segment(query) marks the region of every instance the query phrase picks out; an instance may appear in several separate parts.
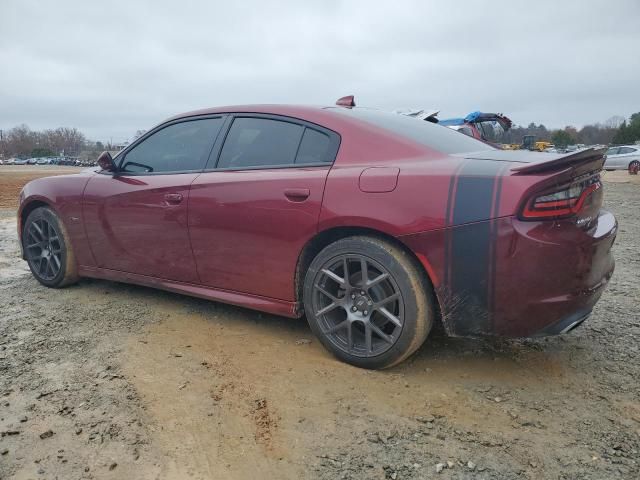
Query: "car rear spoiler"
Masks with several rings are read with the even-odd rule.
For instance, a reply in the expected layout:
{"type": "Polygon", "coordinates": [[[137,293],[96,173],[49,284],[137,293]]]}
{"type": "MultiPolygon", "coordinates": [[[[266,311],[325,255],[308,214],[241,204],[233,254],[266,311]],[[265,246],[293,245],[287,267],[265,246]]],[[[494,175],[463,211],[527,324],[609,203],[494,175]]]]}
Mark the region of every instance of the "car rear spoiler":
{"type": "Polygon", "coordinates": [[[543,173],[573,167],[580,167],[588,165],[590,170],[597,171],[602,169],[606,158],[604,154],[607,148],[597,149],[589,148],[567,154],[556,154],[551,157],[547,156],[543,160],[513,167],[511,171],[518,175],[522,175],[543,173]]]}

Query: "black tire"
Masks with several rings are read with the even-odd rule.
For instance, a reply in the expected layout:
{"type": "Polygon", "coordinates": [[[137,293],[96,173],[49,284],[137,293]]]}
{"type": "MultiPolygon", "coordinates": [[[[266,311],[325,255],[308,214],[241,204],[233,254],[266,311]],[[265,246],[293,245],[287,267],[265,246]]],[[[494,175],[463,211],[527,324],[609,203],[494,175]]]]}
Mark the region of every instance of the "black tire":
{"type": "Polygon", "coordinates": [[[60,288],[74,283],[78,280],[77,267],[66,229],[56,214],[50,209],[46,207],[40,207],[32,211],[28,216],[23,227],[22,240],[24,253],[30,269],[34,277],[43,285],[53,288],[60,288]]]}
{"type": "Polygon", "coordinates": [[[433,292],[431,284],[414,258],[401,248],[388,241],[368,236],[354,236],[339,240],[325,247],[313,260],[305,276],[303,291],[305,313],[311,329],[323,345],[342,361],[362,368],[373,369],[388,368],[405,360],[421,346],[430,332],[434,319],[433,292]],[[364,275],[368,286],[362,289],[364,275]]]}

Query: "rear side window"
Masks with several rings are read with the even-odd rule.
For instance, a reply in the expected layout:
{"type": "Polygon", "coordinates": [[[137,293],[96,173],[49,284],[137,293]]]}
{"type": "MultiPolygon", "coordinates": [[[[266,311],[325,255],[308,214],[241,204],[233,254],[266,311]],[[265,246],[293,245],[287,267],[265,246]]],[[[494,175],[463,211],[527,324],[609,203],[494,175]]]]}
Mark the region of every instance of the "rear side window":
{"type": "Polygon", "coordinates": [[[332,160],[330,153],[331,145],[331,141],[329,136],[316,130],[308,128],[305,129],[295,161],[296,164],[313,164],[327,162],[331,162],[332,160]]]}
{"type": "Polygon", "coordinates": [[[127,152],[120,167],[121,171],[135,173],[154,173],[192,171],[203,170],[214,141],[222,125],[222,117],[187,121],[170,125],[154,133],[127,152]]]}
{"type": "Polygon", "coordinates": [[[374,109],[329,107],[335,112],[356,118],[392,132],[443,153],[450,154],[495,150],[492,146],[443,126],[434,123],[403,115],[374,109]]]}
{"type": "Polygon", "coordinates": [[[625,154],[634,153],[636,150],[634,148],[628,147],[621,147],[618,153],[619,154],[625,154]]]}
{"type": "Polygon", "coordinates": [[[247,118],[241,117],[235,119],[228,133],[218,161],[218,168],[244,168],[291,165],[295,163],[296,154],[305,128],[300,125],[283,121],[261,118],[247,118]]]}

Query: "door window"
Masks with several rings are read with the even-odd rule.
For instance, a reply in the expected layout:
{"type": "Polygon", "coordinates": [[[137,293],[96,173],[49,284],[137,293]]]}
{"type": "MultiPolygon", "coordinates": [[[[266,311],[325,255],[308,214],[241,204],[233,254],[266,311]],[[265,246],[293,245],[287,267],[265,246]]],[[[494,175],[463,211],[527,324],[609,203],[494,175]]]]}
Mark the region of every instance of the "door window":
{"type": "Polygon", "coordinates": [[[625,154],[634,153],[635,151],[635,149],[630,147],[621,147],[618,153],[619,154],[625,154]]]}
{"type": "Polygon", "coordinates": [[[613,148],[609,148],[606,153],[607,156],[615,155],[618,154],[619,148],[617,147],[613,148]]]}
{"type": "Polygon", "coordinates": [[[120,171],[140,174],[155,173],[198,171],[204,168],[213,143],[222,125],[222,117],[186,121],[170,125],[154,133],[127,152],[120,166],[120,171]]]}
{"type": "Polygon", "coordinates": [[[230,129],[221,152],[217,168],[243,168],[294,165],[296,155],[304,129],[301,125],[283,121],[261,118],[249,118],[241,117],[235,119],[230,129]]]}
{"type": "Polygon", "coordinates": [[[326,134],[310,128],[305,129],[295,161],[296,164],[315,164],[327,162],[328,163],[333,160],[331,153],[332,145],[330,137],[326,134]]]}

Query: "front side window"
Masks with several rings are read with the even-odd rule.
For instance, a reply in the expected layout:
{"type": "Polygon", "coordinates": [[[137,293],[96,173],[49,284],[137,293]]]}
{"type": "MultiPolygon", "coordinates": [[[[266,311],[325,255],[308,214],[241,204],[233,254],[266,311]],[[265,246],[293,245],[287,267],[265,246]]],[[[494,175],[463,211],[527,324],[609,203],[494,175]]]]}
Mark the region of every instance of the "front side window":
{"type": "Polygon", "coordinates": [[[221,117],[211,118],[187,121],[170,125],[156,132],[131,149],[125,156],[120,167],[120,171],[134,173],[153,173],[195,171],[203,169],[207,160],[212,145],[224,121],[221,117]]]}
{"type": "Polygon", "coordinates": [[[295,163],[296,154],[305,128],[300,125],[288,122],[263,118],[249,118],[241,117],[235,119],[228,133],[218,161],[218,168],[235,168],[239,169],[246,168],[291,165],[295,163]]]}

